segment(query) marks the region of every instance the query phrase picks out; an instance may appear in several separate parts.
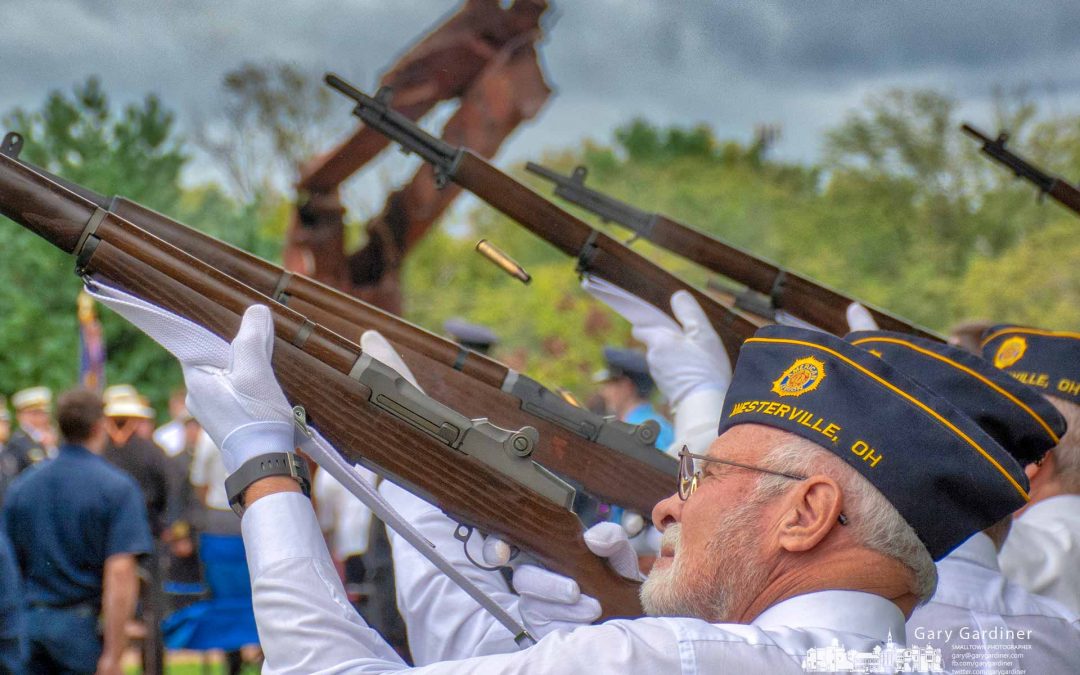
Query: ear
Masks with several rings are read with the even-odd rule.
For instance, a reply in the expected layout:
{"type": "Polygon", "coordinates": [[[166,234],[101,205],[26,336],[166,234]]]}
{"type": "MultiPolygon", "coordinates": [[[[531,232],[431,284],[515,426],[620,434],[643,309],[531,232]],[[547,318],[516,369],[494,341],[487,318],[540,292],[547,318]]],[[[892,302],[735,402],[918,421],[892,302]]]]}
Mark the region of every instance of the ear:
{"type": "Polygon", "coordinates": [[[795,488],[786,494],[785,505],[777,533],[778,544],[784,549],[791,552],[803,552],[811,550],[821,542],[834,528],[839,526],[839,518],[842,512],[843,500],[842,490],[836,481],[829,476],[817,474],[795,484],[795,488]]]}
{"type": "Polygon", "coordinates": [[[1051,449],[1043,455],[1042,459],[1038,464],[1032,463],[1025,465],[1024,470],[1033,488],[1035,483],[1041,480],[1046,480],[1056,475],[1056,456],[1055,451],[1051,449]]]}

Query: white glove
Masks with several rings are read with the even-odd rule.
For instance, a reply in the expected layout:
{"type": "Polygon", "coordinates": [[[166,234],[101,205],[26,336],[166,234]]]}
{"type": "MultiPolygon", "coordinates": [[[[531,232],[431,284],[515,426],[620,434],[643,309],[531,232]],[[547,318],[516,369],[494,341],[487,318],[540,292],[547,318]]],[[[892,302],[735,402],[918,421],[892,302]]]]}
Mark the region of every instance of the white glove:
{"type": "Polygon", "coordinates": [[[791,314],[785,310],[781,309],[775,312],[774,320],[778,324],[788,326],[821,331],[822,329],[814,325],[791,314]]]}
{"type": "Polygon", "coordinates": [[[678,322],[654,306],[610,283],[598,278],[586,276],[582,283],[584,289],[628,320],[633,326],[632,335],[647,346],[646,355],[652,377],[667,400],[675,409],[693,392],[705,389],[726,391],[732,376],[731,364],[721,341],[701,307],[690,293],[681,290],[672,295],[671,308],[678,322]]]}
{"type": "Polygon", "coordinates": [[[846,308],[846,316],[850,332],[863,331],[875,331],[880,329],[872,315],[864,306],[857,302],[853,302],[846,308]]]}
{"type": "MultiPolygon", "coordinates": [[[[513,584],[520,597],[519,610],[523,623],[534,637],[541,638],[549,633],[561,630],[572,630],[579,626],[590,624],[601,616],[601,605],[596,599],[581,593],[578,585],[574,580],[533,565],[521,565],[514,571],[513,584]]],[[[645,579],[638,568],[638,558],[623,528],[614,522],[602,522],[584,532],[585,543],[594,554],[607,558],[615,571],[626,578],[637,581],[645,579]]]]}
{"type": "Polygon", "coordinates": [[[273,347],[274,333],[271,313],[266,306],[252,305],[245,313],[238,332],[231,345],[197,324],[141,299],[96,280],[87,284],[87,292],[128,320],[177,357],[180,362],[188,392],[186,405],[220,449],[224,466],[230,474],[256,455],[277,452],[289,452],[294,449],[292,411],[275,377],[270,363],[273,347]]]}
{"type": "Polygon", "coordinates": [[[396,349],[378,332],[374,330],[366,330],[361,336],[360,344],[362,351],[378,361],[391,368],[413,385],[422,390],[419,386],[415,377],[396,349]]]}

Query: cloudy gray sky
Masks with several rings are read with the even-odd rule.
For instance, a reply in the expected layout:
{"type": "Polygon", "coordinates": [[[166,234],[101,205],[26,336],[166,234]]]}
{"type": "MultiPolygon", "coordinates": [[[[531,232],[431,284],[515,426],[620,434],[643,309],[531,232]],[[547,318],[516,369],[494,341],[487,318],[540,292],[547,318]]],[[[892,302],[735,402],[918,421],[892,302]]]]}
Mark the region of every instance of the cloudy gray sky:
{"type": "MultiPolygon", "coordinates": [[[[973,120],[987,122],[993,88],[1024,88],[1049,112],[1080,112],[1080,3],[1075,0],[953,0],[946,2],[795,1],[697,2],[674,0],[555,0],[554,21],[541,51],[548,78],[557,91],[538,118],[518,131],[497,159],[500,164],[538,157],[544,149],[568,145],[587,137],[606,139],[613,128],[638,115],[660,123],[709,123],[724,137],[748,139],[756,123],[781,123],[784,135],[776,150],[783,157],[808,160],[818,156],[821,131],[839,122],[870,93],[894,86],[933,86],[956,94],[973,120]]],[[[222,74],[245,61],[285,60],[313,70],[335,70],[369,89],[396,55],[458,2],[433,0],[0,0],[5,25],[0,43],[0,112],[15,105],[38,106],[49,89],[66,88],[96,73],[116,100],[128,101],[154,90],[180,115],[182,125],[215,112],[222,74]]]]}

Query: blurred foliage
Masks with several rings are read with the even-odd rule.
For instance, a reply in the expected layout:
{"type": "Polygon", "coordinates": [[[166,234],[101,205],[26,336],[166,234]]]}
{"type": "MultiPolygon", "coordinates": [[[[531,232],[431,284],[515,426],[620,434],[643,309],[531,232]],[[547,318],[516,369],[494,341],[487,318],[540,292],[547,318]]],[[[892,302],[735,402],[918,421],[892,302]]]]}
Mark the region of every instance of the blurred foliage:
{"type": "MultiPolygon", "coordinates": [[[[956,100],[933,91],[892,91],[869,98],[865,106],[826,134],[822,163],[809,166],[770,159],[766,141],[743,144],[717,139],[707,127],[661,128],[639,119],[616,131],[614,145],[586,144],[583,148],[549,154],[542,163],[565,174],[579,164],[589,168],[587,185],[644,210],[662,213],[941,333],[963,318],[983,318],[1063,329],[1080,329],[1080,241],[1078,216],[1055,204],[1037,204],[1033,188],[979,154],[978,145],[960,133],[956,100]]],[[[406,262],[407,316],[436,330],[448,316],[460,316],[493,327],[505,340],[495,353],[503,359],[525,357],[520,367],[548,384],[567,386],[580,395],[590,390],[588,375],[599,366],[599,347],[605,343],[632,344],[626,323],[578,290],[572,260],[484,205],[472,214],[469,233],[458,240],[441,233],[428,238],[406,262]],[[526,289],[471,251],[479,238],[489,238],[528,268],[535,281],[526,289]]],[[[1015,151],[1064,176],[1080,176],[1080,116],[1041,121],[1032,105],[998,101],[996,124],[1011,131],[1015,151]]],[[[700,286],[712,275],[641,240],[633,247],[700,286]]],[[[625,241],[628,233],[562,201],[561,206],[625,241]]],[[[520,170],[514,174],[543,194],[552,194],[552,185],[520,170]]]]}
{"type": "MultiPolygon", "coordinates": [[[[53,91],[39,110],[15,109],[3,117],[5,130],[19,132],[25,137],[21,158],[109,197],[117,193],[268,257],[278,257],[287,206],[281,199],[265,199],[244,205],[236,204],[214,185],[186,191],[181,184],[181,171],[188,159],[183,140],[175,131],[174,116],[153,94],[118,111],[113,108],[99,81],[92,77],[69,93],[53,91]]],[[[28,385],[45,384],[58,391],[77,384],[79,363],[76,299],[81,283],[73,272],[73,260],[39,237],[1,217],[5,235],[3,264],[0,268],[0,354],[0,393],[9,394],[28,385]]],[[[158,410],[164,411],[169,391],[182,383],[180,371],[174,359],[134,327],[105,309],[100,314],[108,350],[107,383],[132,383],[151,398],[158,410]]]]}
{"type": "MultiPolygon", "coordinates": [[[[825,136],[821,162],[811,165],[780,161],[769,155],[774,133],[761,133],[750,144],[718,139],[707,126],[661,128],[639,119],[615,131],[613,142],[553,151],[542,162],[565,174],[581,163],[589,169],[588,185],[642,209],[667,215],[940,332],[961,319],[979,318],[1074,330],[1080,328],[1080,245],[1078,216],[1054,204],[1036,202],[1033,188],[978,154],[978,145],[960,133],[955,99],[930,91],[890,91],[875,96],[825,136]]],[[[445,320],[457,316],[492,327],[503,339],[494,355],[549,385],[588,395],[603,344],[633,345],[628,324],[579,289],[573,260],[481,203],[456,228],[434,230],[406,260],[404,279],[407,318],[439,333],[445,320]],[[501,272],[472,250],[479,239],[487,238],[520,262],[534,277],[528,287],[501,272]]],[[[70,94],[52,93],[39,111],[14,110],[5,119],[7,128],[26,134],[25,158],[107,195],[122,194],[273,260],[279,256],[291,204],[258,174],[248,182],[257,187],[240,203],[230,196],[245,192],[234,185],[185,187],[180,179],[189,146],[175,131],[172,114],[153,96],[115,111],[93,78],[70,94]]],[[[4,329],[0,334],[0,392],[41,382],[61,389],[74,381],[77,370],[77,337],[74,300],[78,287],[68,258],[34,236],[8,223],[0,297],[4,329]]],[[[1070,177],[1080,177],[1080,115],[1046,119],[1028,102],[998,103],[996,124],[1011,131],[1015,150],[1048,170],[1070,177]]],[[[180,381],[174,361],[124,322],[105,312],[110,382],[133,382],[163,407],[165,394],[180,381]]],[[[241,77],[234,93],[254,126],[292,148],[306,147],[310,140],[297,120],[322,120],[321,106],[283,111],[259,97],[282,92],[290,73],[262,71],[260,86],[250,91],[241,77]]],[[[701,286],[712,275],[640,240],[632,247],[701,286]]],[[[570,206],[569,210],[625,241],[629,233],[570,206]]],[[[542,194],[551,195],[551,185],[517,168],[513,173],[542,194]]]]}

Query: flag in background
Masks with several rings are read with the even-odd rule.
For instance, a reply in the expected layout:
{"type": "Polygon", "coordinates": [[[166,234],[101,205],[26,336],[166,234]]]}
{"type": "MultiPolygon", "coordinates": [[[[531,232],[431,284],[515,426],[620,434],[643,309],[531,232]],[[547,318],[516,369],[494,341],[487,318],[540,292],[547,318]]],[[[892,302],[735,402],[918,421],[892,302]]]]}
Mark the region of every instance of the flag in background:
{"type": "Polygon", "coordinates": [[[101,325],[96,316],[94,299],[84,291],[80,291],[77,301],[77,313],[79,325],[81,353],[80,362],[80,382],[83,387],[100,393],[104,389],[105,379],[105,366],[106,354],[101,325]]]}

